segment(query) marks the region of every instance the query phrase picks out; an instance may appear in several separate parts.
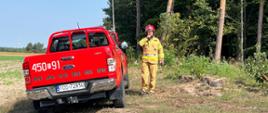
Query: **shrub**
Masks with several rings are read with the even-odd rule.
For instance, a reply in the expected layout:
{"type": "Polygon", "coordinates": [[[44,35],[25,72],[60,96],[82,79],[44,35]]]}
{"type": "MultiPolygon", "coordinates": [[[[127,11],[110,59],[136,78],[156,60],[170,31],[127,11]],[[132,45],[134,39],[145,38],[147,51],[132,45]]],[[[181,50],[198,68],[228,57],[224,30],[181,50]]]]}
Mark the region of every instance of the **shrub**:
{"type": "Polygon", "coordinates": [[[264,78],[263,77],[268,74],[268,64],[267,55],[264,53],[256,53],[255,52],[254,57],[250,57],[247,59],[246,60],[244,68],[247,73],[248,71],[248,75],[254,78],[257,82],[262,83],[264,82],[264,78]]]}
{"type": "Polygon", "coordinates": [[[210,63],[210,60],[206,57],[202,56],[198,57],[199,56],[190,55],[190,57],[183,61],[179,68],[180,71],[180,67],[181,68],[185,70],[186,68],[186,70],[188,69],[190,73],[188,73],[194,75],[199,78],[204,74],[205,74],[206,68],[205,70],[206,66],[210,63]]]}
{"type": "Polygon", "coordinates": [[[137,52],[134,48],[130,46],[130,48],[129,46],[126,50],[126,54],[128,58],[128,61],[132,62],[138,59],[139,59],[137,53],[137,52]]]}
{"type": "Polygon", "coordinates": [[[164,56],[165,65],[170,66],[176,64],[176,59],[175,50],[173,49],[166,49],[164,50],[165,58],[164,56]]]}
{"type": "Polygon", "coordinates": [[[192,75],[196,77],[196,78],[200,78],[205,75],[210,75],[224,77],[234,79],[238,78],[245,77],[245,73],[242,68],[228,64],[227,62],[222,62],[218,64],[209,58],[204,56],[200,56],[190,55],[189,57],[181,59],[179,64],[176,69],[177,69],[176,73],[171,75],[168,75],[168,78],[174,79],[178,78],[183,75],[192,75]]]}

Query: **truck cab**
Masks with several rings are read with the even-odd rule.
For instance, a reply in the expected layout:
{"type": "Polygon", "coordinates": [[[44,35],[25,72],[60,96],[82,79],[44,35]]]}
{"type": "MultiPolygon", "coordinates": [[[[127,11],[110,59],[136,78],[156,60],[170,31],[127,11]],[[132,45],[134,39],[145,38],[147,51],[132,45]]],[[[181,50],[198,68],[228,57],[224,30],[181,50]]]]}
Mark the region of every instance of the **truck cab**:
{"type": "Polygon", "coordinates": [[[93,99],[104,98],[112,100],[116,107],[124,107],[124,100],[125,88],[127,88],[129,83],[128,81],[127,58],[125,54],[119,46],[118,36],[116,32],[112,32],[102,27],[93,27],[89,28],[85,28],[61,31],[53,33],[49,38],[47,49],[45,54],[42,55],[30,56],[24,58],[23,67],[27,96],[33,101],[34,108],[41,110],[49,106],[64,104],[70,104],[82,102],[93,99]]]}

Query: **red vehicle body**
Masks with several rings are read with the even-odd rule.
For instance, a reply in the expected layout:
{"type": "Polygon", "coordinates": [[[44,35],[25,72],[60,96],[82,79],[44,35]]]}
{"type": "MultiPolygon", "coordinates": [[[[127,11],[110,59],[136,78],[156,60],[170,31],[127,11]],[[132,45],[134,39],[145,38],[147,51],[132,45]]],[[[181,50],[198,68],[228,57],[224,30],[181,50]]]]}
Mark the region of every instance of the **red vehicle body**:
{"type": "Polygon", "coordinates": [[[67,103],[76,103],[92,99],[102,98],[106,98],[114,101],[115,105],[121,107],[125,106],[123,100],[124,90],[128,86],[127,65],[127,58],[124,52],[119,47],[117,33],[109,31],[102,27],[93,27],[89,28],[84,28],[71,30],[67,30],[53,33],[50,37],[46,52],[44,55],[29,56],[24,58],[23,68],[27,93],[28,97],[33,100],[34,107],[37,109],[43,108],[49,105],[55,105],[67,103]]]}

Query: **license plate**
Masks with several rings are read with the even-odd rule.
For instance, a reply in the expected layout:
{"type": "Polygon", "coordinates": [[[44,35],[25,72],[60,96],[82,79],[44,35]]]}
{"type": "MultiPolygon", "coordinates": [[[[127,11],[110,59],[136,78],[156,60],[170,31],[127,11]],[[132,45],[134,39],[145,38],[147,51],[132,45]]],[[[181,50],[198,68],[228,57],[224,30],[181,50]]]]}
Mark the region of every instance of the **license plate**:
{"type": "Polygon", "coordinates": [[[71,91],[85,89],[86,88],[85,83],[86,82],[76,82],[78,83],[73,83],[60,85],[56,86],[56,91],[59,92],[71,91]]]}

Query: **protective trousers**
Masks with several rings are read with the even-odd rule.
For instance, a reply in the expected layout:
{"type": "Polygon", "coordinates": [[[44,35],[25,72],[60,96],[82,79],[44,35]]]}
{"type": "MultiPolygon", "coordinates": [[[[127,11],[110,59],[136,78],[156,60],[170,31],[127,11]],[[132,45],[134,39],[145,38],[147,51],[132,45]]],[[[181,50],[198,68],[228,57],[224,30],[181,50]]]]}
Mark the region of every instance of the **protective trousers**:
{"type": "Polygon", "coordinates": [[[142,75],[141,79],[142,77],[142,90],[145,91],[152,91],[154,90],[156,86],[156,82],[157,68],[158,68],[157,64],[155,64],[147,62],[142,62],[142,72],[141,77],[142,75]]]}

